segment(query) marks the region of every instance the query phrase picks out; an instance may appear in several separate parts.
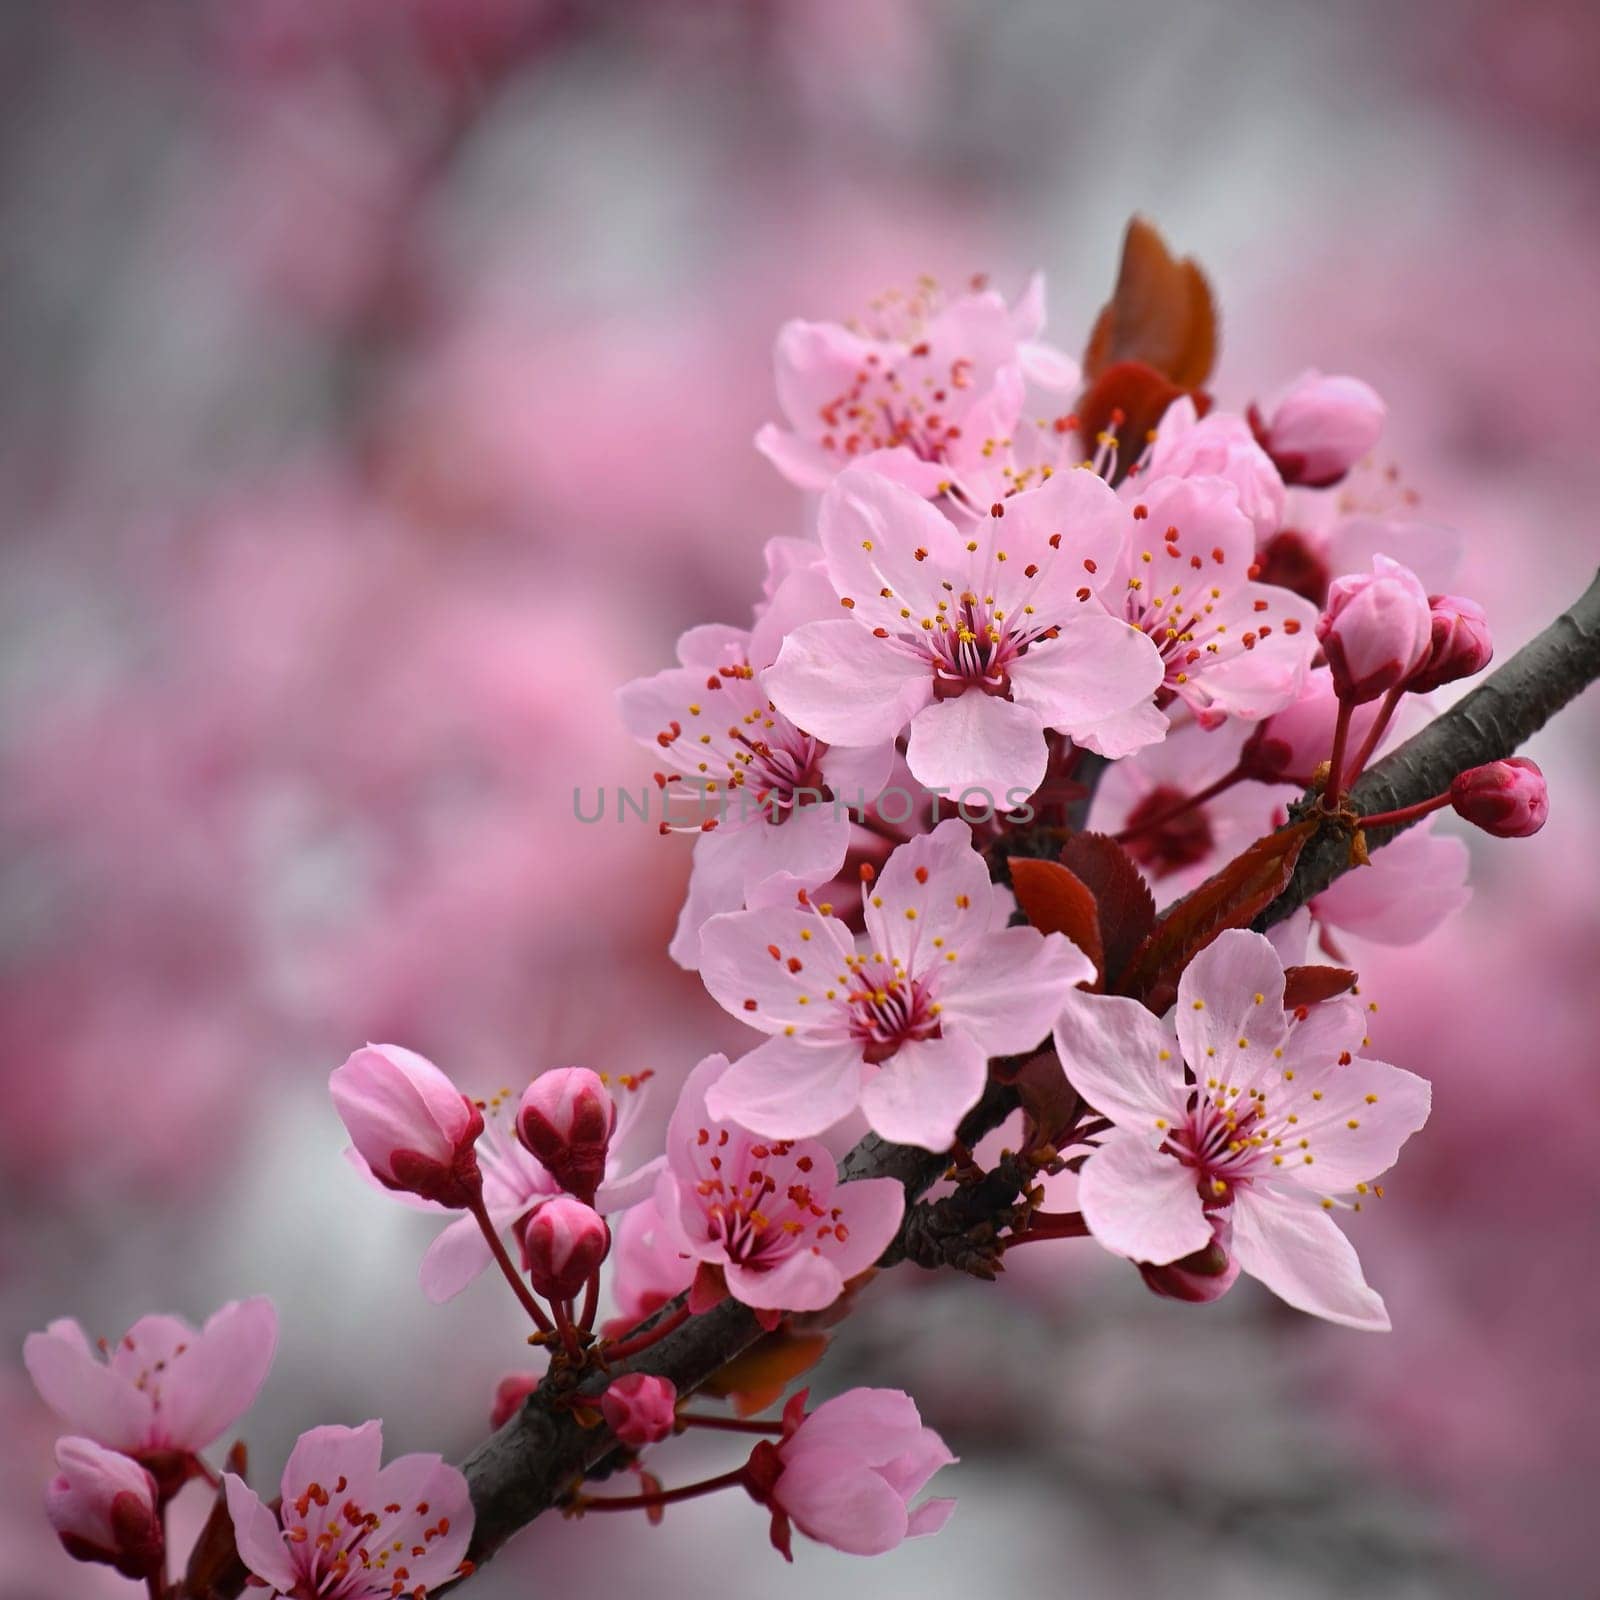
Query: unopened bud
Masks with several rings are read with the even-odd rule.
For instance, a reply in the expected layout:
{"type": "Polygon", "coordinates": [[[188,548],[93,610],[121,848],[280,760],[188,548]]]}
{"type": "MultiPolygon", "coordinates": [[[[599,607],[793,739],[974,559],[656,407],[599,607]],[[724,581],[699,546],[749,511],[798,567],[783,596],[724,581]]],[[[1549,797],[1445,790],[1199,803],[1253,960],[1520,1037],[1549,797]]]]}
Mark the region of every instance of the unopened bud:
{"type": "Polygon", "coordinates": [[[1158,1295],[1194,1304],[1207,1304],[1219,1299],[1231,1289],[1240,1272],[1239,1263],[1231,1255],[1220,1238],[1214,1235],[1213,1240],[1200,1250],[1173,1262],[1161,1265],[1138,1263],[1138,1268],[1146,1286],[1158,1295]]]}
{"type": "Polygon", "coordinates": [[[672,1434],[676,1420],[677,1390],[668,1378],[644,1374],[631,1374],[612,1381],[602,1398],[601,1409],[607,1425],[622,1443],[637,1447],[658,1443],[672,1434]]]}
{"type": "Polygon", "coordinates": [[[55,1453],[59,1471],[46,1490],[46,1513],[66,1552],[76,1560],[108,1565],[127,1578],[144,1581],[162,1573],[164,1542],[155,1482],[150,1473],[133,1460],[84,1438],[69,1437],[58,1440],[55,1453]]]}
{"type": "Polygon", "coordinates": [[[1328,375],[1308,369],[1287,391],[1264,422],[1252,407],[1251,421],[1258,439],[1275,464],[1284,482],[1318,489],[1336,483],[1378,443],[1387,409],[1378,394],[1366,383],[1350,376],[1328,375]]]}
{"type": "Polygon", "coordinates": [[[449,1207],[464,1208],[477,1199],[483,1187],[474,1145],[484,1126],[482,1113],[434,1064],[415,1052],[394,1045],[370,1045],[352,1054],[330,1077],[330,1093],[356,1149],[378,1181],[390,1189],[408,1192],[449,1207]]]}
{"type": "Polygon", "coordinates": [[[617,1122],[616,1105],[599,1076],[588,1069],[576,1067],[551,1070],[534,1079],[521,1098],[516,1119],[517,1136],[566,1190],[581,1200],[592,1203],[605,1171],[608,1147],[617,1122]]]}
{"type": "Polygon", "coordinates": [[[1500,837],[1527,837],[1541,830],[1549,816],[1548,786],[1540,768],[1528,758],[1512,757],[1467,770],[1453,780],[1450,791],[1451,804],[1459,815],[1493,835],[1500,837]]]}
{"type": "Polygon", "coordinates": [[[527,1223],[524,1234],[525,1260],[534,1289],[549,1300],[569,1300],[579,1293],[610,1251],[611,1236],[606,1222],[590,1206],[570,1196],[561,1194],[540,1206],[527,1223]]]}
{"type": "Polygon", "coordinates": [[[1470,599],[1446,595],[1430,596],[1431,624],[1431,647],[1422,664],[1407,683],[1407,690],[1416,693],[1430,692],[1446,683],[1477,673],[1487,666],[1493,655],[1492,639],[1483,608],[1470,599]]]}
{"type": "Polygon", "coordinates": [[[528,1396],[536,1390],[542,1381],[543,1374],[536,1372],[517,1372],[503,1377],[495,1388],[491,1404],[490,1423],[492,1428],[499,1429],[520,1411],[528,1396]]]}
{"type": "Polygon", "coordinates": [[[1414,572],[1382,555],[1373,557],[1373,572],[1338,578],[1330,587],[1327,606],[1315,629],[1323,646],[1339,699],[1355,705],[1370,701],[1407,682],[1428,655],[1432,642],[1432,617],[1427,595],[1414,572]]]}

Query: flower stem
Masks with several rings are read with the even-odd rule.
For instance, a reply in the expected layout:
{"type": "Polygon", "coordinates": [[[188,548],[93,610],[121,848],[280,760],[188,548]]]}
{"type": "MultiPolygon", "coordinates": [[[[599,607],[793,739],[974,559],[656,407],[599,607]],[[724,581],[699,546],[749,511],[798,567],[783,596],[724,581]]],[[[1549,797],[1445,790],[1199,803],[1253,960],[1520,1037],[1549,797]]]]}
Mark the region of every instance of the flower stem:
{"type": "Polygon", "coordinates": [[[1337,811],[1339,797],[1342,790],[1345,752],[1353,707],[1350,702],[1341,699],[1338,710],[1328,774],[1322,798],[1322,807],[1325,812],[1332,813],[1337,811]]]}
{"type": "Polygon", "coordinates": [[[724,1489],[743,1486],[745,1482],[745,1469],[741,1467],[710,1479],[668,1490],[620,1497],[575,1497],[574,1507],[585,1513],[596,1510],[615,1511],[649,1509],[710,1494],[724,1489]]]}
{"type": "Polygon", "coordinates": [[[1011,1234],[1001,1242],[1007,1250],[1028,1242],[1089,1237],[1089,1230],[1081,1212],[1064,1212],[1060,1213],[1034,1212],[1025,1232],[1011,1234]]]}
{"type": "Polygon", "coordinates": [[[514,1265],[497,1230],[489,1216],[480,1195],[468,1208],[484,1237],[498,1266],[522,1306],[540,1331],[548,1334],[555,1331],[555,1327],[514,1265]]]}
{"type": "Polygon", "coordinates": [[[1116,842],[1123,843],[1138,835],[1163,826],[1171,820],[1209,801],[1246,778],[1248,774],[1242,762],[1215,782],[1136,827],[1126,828],[1112,837],[1116,842]]]}
{"type": "Polygon", "coordinates": [[[1352,783],[1363,771],[1388,727],[1400,699],[1405,692],[1404,685],[1392,689],[1386,694],[1374,723],[1351,764],[1349,778],[1352,783]]]}
{"type": "Polygon", "coordinates": [[[568,1357],[576,1367],[583,1364],[583,1348],[577,1337],[573,1319],[571,1300],[553,1299],[551,1303],[555,1314],[556,1326],[568,1357]]]}
{"type": "Polygon", "coordinates": [[[1360,825],[1363,829],[1373,827],[1398,825],[1416,820],[1444,807],[1450,803],[1451,796],[1449,790],[1428,800],[1386,812],[1375,813],[1362,817],[1360,825]]]}
{"type": "Polygon", "coordinates": [[[579,1326],[586,1332],[592,1331],[597,1316],[600,1284],[600,1274],[598,1268],[589,1278],[585,1291],[582,1310],[579,1320],[579,1326]]]}
{"type": "Polygon", "coordinates": [[[687,1302],[656,1325],[608,1346],[603,1346],[600,1353],[608,1363],[629,1357],[649,1347],[686,1322],[691,1314],[687,1302]]]}
{"type": "Polygon", "coordinates": [[[686,1427],[697,1427],[721,1431],[778,1436],[782,1433],[782,1422],[770,1422],[681,1412],[678,1417],[679,1424],[686,1427]]]}

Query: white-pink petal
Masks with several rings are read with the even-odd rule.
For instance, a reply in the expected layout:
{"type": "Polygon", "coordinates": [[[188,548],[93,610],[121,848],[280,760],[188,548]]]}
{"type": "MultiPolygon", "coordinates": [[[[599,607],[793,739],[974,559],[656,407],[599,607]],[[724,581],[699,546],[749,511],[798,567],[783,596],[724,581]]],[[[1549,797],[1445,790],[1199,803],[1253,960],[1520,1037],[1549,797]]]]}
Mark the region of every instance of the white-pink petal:
{"type": "Polygon", "coordinates": [[[1114,1253],[1136,1261],[1164,1264],[1201,1250],[1211,1239],[1211,1226],[1204,1214],[1194,1171],[1158,1149],[1141,1134],[1118,1127],[1088,1159],[1080,1176],[1077,1202],[1095,1240],[1114,1253]]]}
{"type": "Polygon", "coordinates": [[[970,1033],[986,1056],[1009,1055],[1032,1048],[1045,1038],[1076,983],[1095,980],[1095,964],[1060,932],[1042,936],[1036,928],[1001,928],[970,946],[957,949],[957,959],[938,970],[937,993],[942,1025],[970,1033]]]}
{"type": "Polygon", "coordinates": [[[1127,998],[1087,994],[1073,989],[1064,994],[1054,1030],[1057,1051],[1068,1081],[1103,1116],[1153,1142],[1158,1137],[1157,1120],[1181,1117],[1186,1096],[1182,1064],[1172,1032],[1139,1003],[1127,998]]]}
{"type": "Polygon", "coordinates": [[[729,1071],[707,1094],[707,1108],[712,1118],[736,1122],[765,1138],[802,1138],[819,1136],[854,1111],[861,1102],[862,1055],[858,1046],[849,1041],[818,1046],[779,1034],[733,1063],[729,1071]]]}
{"type": "Polygon", "coordinates": [[[930,790],[943,791],[959,801],[964,795],[975,812],[1014,810],[1037,790],[1045,775],[1048,755],[1041,716],[1028,706],[970,689],[953,699],[932,700],[930,675],[930,701],[912,717],[906,763],[917,781],[930,790]]]}
{"type": "Polygon", "coordinates": [[[860,1104],[874,1132],[890,1142],[915,1145],[934,1151],[947,1150],[953,1142],[960,1120],[980,1099],[987,1076],[987,1056],[968,1034],[952,1030],[935,1039],[907,1041],[882,1065],[861,1091],[860,1104]]]}
{"type": "Polygon", "coordinates": [[[1284,980],[1282,964],[1266,937],[1247,930],[1227,929],[1191,960],[1181,977],[1174,1019],[1184,1058],[1200,1073],[1213,1061],[1233,1072],[1242,1059],[1246,1071],[1255,1071],[1261,1056],[1284,1044],[1289,1028],[1283,1010],[1284,980]]]}
{"type": "Polygon", "coordinates": [[[847,619],[806,624],[787,636],[776,661],[762,676],[774,704],[790,721],[831,745],[870,746],[893,740],[908,721],[934,697],[931,664],[897,639],[877,639],[867,628],[847,619]]]}

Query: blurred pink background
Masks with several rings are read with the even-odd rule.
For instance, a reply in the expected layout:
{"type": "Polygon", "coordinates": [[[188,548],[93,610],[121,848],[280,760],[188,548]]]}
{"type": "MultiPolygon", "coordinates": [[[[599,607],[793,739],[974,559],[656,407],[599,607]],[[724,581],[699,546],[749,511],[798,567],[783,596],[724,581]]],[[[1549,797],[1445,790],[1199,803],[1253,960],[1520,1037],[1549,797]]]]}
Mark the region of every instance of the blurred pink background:
{"type": "MultiPolygon", "coordinates": [[[[268,1479],[301,1427],[382,1414],[391,1446],[463,1453],[486,1429],[491,1385],[519,1360],[515,1316],[492,1285],[430,1309],[414,1287],[428,1226],[351,1178],[325,1073],[364,1038],[404,1041],[486,1091],[561,1061],[658,1074],[667,1092],[705,1050],[749,1042],[666,956],[688,854],[647,827],[578,824],[571,792],[647,781],[610,708],[616,685],[665,664],[684,625],[746,617],[769,535],[804,531],[806,507],[749,444],[772,411],[770,341],[784,316],[844,317],[885,286],[987,270],[1009,292],[1046,268],[1054,339],[1078,350],[1135,208],[1208,268],[1224,313],[1219,395],[1236,407],[1310,365],[1360,374],[1390,402],[1384,458],[1468,547],[1464,578],[1508,655],[1581,590],[1597,559],[1600,13],[1576,0],[1344,5],[754,0],[212,0],[189,7],[78,0],[4,8],[0,470],[6,510],[0,604],[0,1170],[0,1346],[0,1597],[53,1600],[127,1590],[61,1555],[37,1510],[54,1431],[14,1359],[26,1332],[61,1314],[113,1335],[148,1308],[202,1316],[233,1295],[272,1293],[286,1326],[277,1368],[246,1432],[268,1479]]],[[[808,1545],[783,1569],[747,1505],[697,1502],[655,1529],[545,1521],[472,1584],[478,1597],[681,1592],[707,1582],[774,1595],[1048,1591],[1081,1597],[1572,1596],[1594,1592],[1590,1502],[1600,1471],[1597,1123],[1600,699],[1592,693],[1529,747],[1552,781],[1552,822],[1532,841],[1473,839],[1475,900],[1422,947],[1353,946],[1384,1056],[1435,1080],[1435,1116],[1357,1240],[1397,1330],[1370,1338],[1312,1324],[1245,1284],[1214,1309],[1160,1302],[1093,1247],[1030,1251],[999,1286],[898,1277],[875,1288],[818,1379],[903,1383],[963,1457],[949,1533],[868,1564],[808,1545]]]]}

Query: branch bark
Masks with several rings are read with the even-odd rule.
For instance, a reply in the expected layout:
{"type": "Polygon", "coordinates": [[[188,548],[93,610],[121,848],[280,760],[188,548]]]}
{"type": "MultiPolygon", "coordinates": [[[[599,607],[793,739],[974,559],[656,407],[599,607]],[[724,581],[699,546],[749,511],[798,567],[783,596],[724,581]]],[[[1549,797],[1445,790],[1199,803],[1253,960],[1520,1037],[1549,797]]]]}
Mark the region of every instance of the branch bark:
{"type": "MultiPolygon", "coordinates": [[[[1464,698],[1363,775],[1350,793],[1356,812],[1375,814],[1420,802],[1442,793],[1460,772],[1510,755],[1600,675],[1600,578],[1600,573],[1572,606],[1464,698]]],[[[1347,835],[1330,828],[1304,848],[1286,891],[1252,924],[1258,932],[1282,921],[1349,869],[1347,835]]],[[[1370,850],[1389,842],[1413,823],[1370,830],[1366,839],[1370,850]]],[[[1298,815],[1319,797],[1309,792],[1295,808],[1298,815]]]]}
{"type": "MultiPolygon", "coordinates": [[[[1510,754],[1600,674],[1600,583],[1599,576],[1578,602],[1467,697],[1365,775],[1352,793],[1358,811],[1375,812],[1407,805],[1441,792],[1459,771],[1510,754]]],[[[471,1454],[464,1465],[477,1514],[471,1557],[478,1564],[492,1556],[513,1533],[562,1500],[583,1477],[604,1471],[618,1444],[604,1427],[583,1428],[555,1395],[538,1391],[520,1414],[471,1454]]],[[[729,1300],[709,1314],[694,1318],[617,1370],[665,1375],[685,1395],[757,1340],[762,1330],[744,1306],[729,1300]]],[[[893,1177],[916,1199],[946,1170],[948,1157],[867,1137],[842,1163],[841,1177],[893,1177]]],[[[1286,892],[1255,923],[1261,929],[1281,920],[1350,867],[1347,839],[1331,830],[1307,847],[1286,892]]],[[[999,1124],[1016,1102],[1013,1092],[994,1084],[960,1129],[969,1147],[999,1124]]],[[[591,1375],[576,1392],[596,1397],[608,1379],[591,1375]]],[[[905,1241],[898,1238],[883,1258],[887,1265],[904,1258],[905,1241]]],[[[1375,830],[1369,845],[1376,848],[1402,830],[1375,830]]]]}

